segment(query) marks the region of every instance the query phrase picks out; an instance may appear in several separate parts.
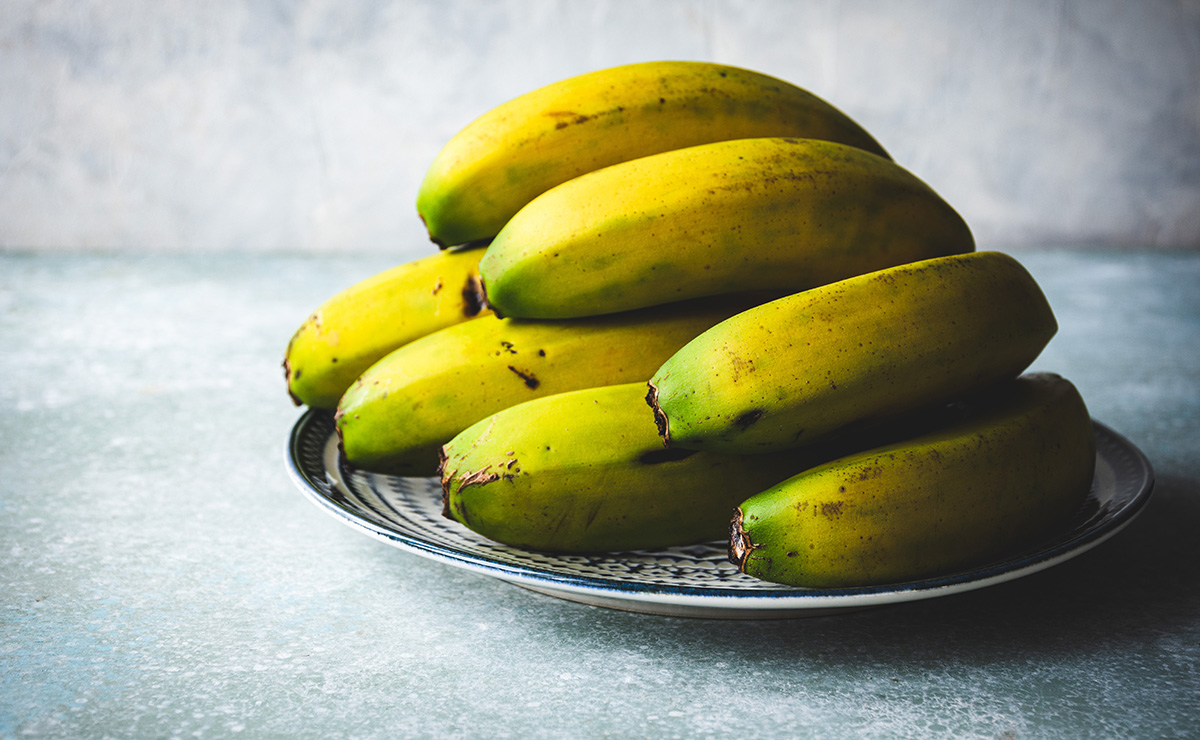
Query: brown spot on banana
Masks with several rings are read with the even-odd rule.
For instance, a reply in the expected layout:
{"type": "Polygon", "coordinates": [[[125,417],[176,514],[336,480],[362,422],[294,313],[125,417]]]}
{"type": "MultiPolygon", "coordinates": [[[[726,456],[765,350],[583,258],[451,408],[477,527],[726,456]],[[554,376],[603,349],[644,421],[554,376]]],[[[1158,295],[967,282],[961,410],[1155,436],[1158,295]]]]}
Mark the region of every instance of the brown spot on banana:
{"type": "MultiPolygon", "coordinates": [[[[581,114],[571,111],[548,111],[545,115],[556,119],[555,129],[560,130],[574,124],[579,124],[587,122],[597,115],[603,114],[592,114],[594,115],[581,114]]],[[[604,113],[622,112],[624,107],[618,107],[610,111],[605,111],[604,113]]]]}
{"type": "Polygon", "coordinates": [[[525,385],[531,389],[537,389],[540,385],[540,381],[530,372],[521,370],[509,364],[507,368],[523,380],[525,385]]]}
{"type": "Polygon", "coordinates": [[[489,472],[492,465],[488,465],[477,471],[468,474],[462,477],[459,487],[460,492],[464,488],[475,485],[481,485],[493,482],[500,479],[499,473],[489,472]]]}
{"type": "Polygon", "coordinates": [[[731,382],[736,384],[742,375],[754,372],[755,369],[753,360],[743,358],[735,354],[731,351],[727,350],[729,356],[732,374],[731,382]]]}
{"type": "Polygon", "coordinates": [[[759,408],[755,408],[746,411],[741,414],[734,420],[734,424],[739,428],[744,430],[760,420],[766,413],[765,409],[759,408]]]}
{"type": "Polygon", "coordinates": [[[845,503],[844,501],[839,501],[835,502],[825,502],[820,505],[820,511],[821,515],[830,518],[838,517],[842,514],[845,503]]]}

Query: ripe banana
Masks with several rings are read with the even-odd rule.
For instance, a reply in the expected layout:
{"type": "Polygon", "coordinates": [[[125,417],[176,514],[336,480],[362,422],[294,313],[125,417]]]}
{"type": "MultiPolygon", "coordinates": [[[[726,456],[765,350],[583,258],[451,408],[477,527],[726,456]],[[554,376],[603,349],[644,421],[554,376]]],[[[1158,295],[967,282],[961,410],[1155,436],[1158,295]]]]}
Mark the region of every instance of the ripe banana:
{"type": "Polygon", "coordinates": [[[1058,329],[1053,313],[1035,280],[1014,258],[999,252],[979,252],[932,259],[882,270],[795,294],[749,309],[706,331],[665,362],[651,379],[647,401],[654,410],[664,442],[673,447],[751,453],[807,444],[848,428],[948,400],[982,386],[1018,375],[1036,358],[1058,329]]]}
{"type": "Polygon", "coordinates": [[[514,546],[558,552],[615,551],[690,544],[719,539],[727,529],[731,512],[741,500],[819,462],[807,453],[792,451],[782,455],[738,456],[664,449],[658,438],[652,416],[640,401],[645,384],[633,383],[573,391],[524,402],[497,413],[469,427],[444,446],[441,472],[445,515],[484,536],[514,546]]]}
{"type": "Polygon", "coordinates": [[[602,70],[563,80],[521,96],[484,114],[451,139],[433,161],[418,192],[417,209],[435,243],[446,246],[491,239],[518,210],[540,193],[586,172],[647,155],[713,141],[768,136],[791,136],[838,141],[886,156],[879,144],[853,120],[817,96],[780,80],[736,67],[696,62],[647,62],[602,70]]]}
{"type": "Polygon", "coordinates": [[[888,159],[845,145],[805,139],[759,138],[714,143],[644,157],[580,176],[539,196],[512,218],[487,249],[479,267],[488,305],[500,315],[531,318],[562,318],[638,308],[667,301],[748,290],[798,291],[874,270],[927,258],[974,251],[973,238],[964,220],[926,184],[888,159]]]}
{"type": "Polygon", "coordinates": [[[748,499],[734,513],[730,534],[730,559],[745,573],[773,582],[806,587],[846,587],[892,583],[947,574],[1012,551],[1063,521],[1080,508],[1089,491],[1095,463],[1094,433],[1084,402],[1070,382],[1056,375],[1033,373],[991,388],[982,398],[967,402],[968,412],[956,423],[919,437],[854,454],[814,467],[748,499]]]}
{"type": "Polygon", "coordinates": [[[767,300],[740,296],[736,299],[695,301],[594,318],[559,321],[518,320],[487,317],[442,329],[397,349],[365,371],[343,395],[335,416],[346,461],[357,467],[396,475],[435,475],[441,445],[472,424],[497,411],[528,399],[589,387],[634,382],[644,383],[663,361],[697,335],[740,310],[767,300]]]}
{"type": "Polygon", "coordinates": [[[477,251],[446,251],[394,267],[358,283],[332,297],[307,318],[289,342],[283,363],[288,390],[294,402],[317,408],[334,409],[343,393],[365,369],[397,347],[437,330],[490,312],[479,303],[478,264],[481,254],[477,251]]]}

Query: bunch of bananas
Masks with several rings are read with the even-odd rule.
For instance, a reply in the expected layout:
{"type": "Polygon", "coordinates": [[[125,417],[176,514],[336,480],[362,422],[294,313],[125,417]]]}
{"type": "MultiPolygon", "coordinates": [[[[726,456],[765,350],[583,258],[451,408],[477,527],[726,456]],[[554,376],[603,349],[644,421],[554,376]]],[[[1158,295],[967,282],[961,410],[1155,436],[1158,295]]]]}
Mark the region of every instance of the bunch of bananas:
{"type": "Polygon", "coordinates": [[[467,126],[437,155],[419,190],[417,209],[439,251],[346,289],[316,310],[293,336],[284,363],[289,392],[297,403],[333,411],[344,457],[351,466],[397,475],[441,476],[445,515],[482,535],[515,546],[565,552],[630,550],[728,539],[731,560],[746,574],[803,587],[901,582],[965,567],[1018,545],[1073,514],[1090,489],[1095,453],[1090,417],[1076,389],[1059,375],[1023,374],[1058,330],[1054,315],[1034,279],[1014,258],[998,252],[977,252],[969,226],[934,190],[895,162],[863,128],[819,97],[778,79],[721,64],[654,61],[603,70],[558,82],[503,104],[467,126]]]}

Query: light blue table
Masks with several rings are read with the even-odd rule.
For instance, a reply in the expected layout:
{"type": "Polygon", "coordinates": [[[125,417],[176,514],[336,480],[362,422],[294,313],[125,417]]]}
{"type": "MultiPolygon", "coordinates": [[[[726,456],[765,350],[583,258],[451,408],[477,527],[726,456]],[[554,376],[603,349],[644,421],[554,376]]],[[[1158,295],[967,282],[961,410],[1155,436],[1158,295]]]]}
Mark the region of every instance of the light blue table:
{"type": "Polygon", "coordinates": [[[390,265],[384,257],[112,256],[0,256],[0,737],[641,738],[741,737],[1183,738],[1200,731],[1200,254],[1015,250],[1042,283],[1060,319],[1061,331],[1034,367],[1072,378],[1098,419],[1126,435],[1148,455],[1157,472],[1157,492],[1142,516],[1114,538],[1069,562],[1018,581],[950,597],[825,617],[765,622],[731,622],[636,615],[566,602],[418,557],[361,535],[320,512],[298,492],[284,471],[284,444],[298,413],[284,393],[280,363],[286,340],[311,309],[339,289],[390,265]]]}

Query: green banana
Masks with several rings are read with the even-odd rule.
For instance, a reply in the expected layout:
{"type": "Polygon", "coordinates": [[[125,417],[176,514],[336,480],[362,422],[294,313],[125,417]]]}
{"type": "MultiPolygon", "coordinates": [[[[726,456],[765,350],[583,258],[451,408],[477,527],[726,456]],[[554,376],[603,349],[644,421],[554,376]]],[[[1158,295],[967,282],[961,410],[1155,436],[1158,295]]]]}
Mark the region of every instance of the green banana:
{"type": "Polygon", "coordinates": [[[477,251],[445,251],[397,266],[362,281],[333,296],[309,316],[290,339],[283,364],[289,394],[297,405],[306,404],[315,408],[334,409],[343,393],[365,369],[396,348],[436,330],[491,312],[479,303],[478,264],[481,254],[477,251]]]}
{"type": "Polygon", "coordinates": [[[926,184],[888,159],[842,144],[802,139],[760,138],[714,143],[652,155],[583,175],[537,197],[508,222],[488,247],[479,267],[488,305],[499,315],[532,318],[561,318],[632,309],[668,301],[749,290],[793,292],[902,263],[975,250],[972,235],[964,220],[926,184]]]}
{"type": "Polygon", "coordinates": [[[744,69],[711,63],[667,61],[624,65],[566,79],[520,96],[484,114],[451,139],[433,161],[418,191],[417,209],[435,243],[446,246],[491,239],[518,210],[540,193],[586,172],[646,155],[714,141],[767,136],[791,136],[838,141],[886,156],[882,147],[857,123],[819,97],[780,80],[744,69]]]}
{"type": "Polygon", "coordinates": [[[923,406],[946,401],[977,388],[1020,374],[1040,353],[1058,329],[1054,314],[1033,277],[1010,255],[987,251],[937,258],[877,271],[788,296],[747,310],[706,331],[665,362],[652,376],[646,401],[653,407],[663,441],[673,447],[744,453],[760,452],[802,445],[923,406]]]}
{"type": "Polygon", "coordinates": [[[734,507],[745,498],[819,462],[807,452],[793,451],[781,455],[740,456],[663,449],[653,419],[641,400],[644,384],[632,383],[573,391],[524,402],[499,412],[469,427],[444,446],[441,472],[445,515],[486,537],[513,546],[560,552],[618,551],[690,544],[722,538],[734,507]]]}
{"type": "Polygon", "coordinates": [[[1056,375],[1033,373],[993,387],[982,398],[968,402],[964,417],[940,430],[820,464],[745,500],[735,512],[730,529],[730,559],[746,574],[773,582],[806,587],[848,587],[893,583],[948,574],[1012,552],[1063,522],[1082,505],[1088,493],[1095,466],[1095,438],[1086,407],[1072,383],[1056,375]]]}
{"type": "Polygon", "coordinates": [[[467,427],[494,412],[528,399],[587,387],[646,381],[663,361],[697,335],[740,310],[765,300],[742,295],[735,299],[695,301],[593,318],[559,321],[518,320],[487,317],[442,329],[399,348],[366,370],[344,394],[336,412],[337,426],[346,460],[356,467],[400,475],[434,475],[441,446],[467,427]]]}

